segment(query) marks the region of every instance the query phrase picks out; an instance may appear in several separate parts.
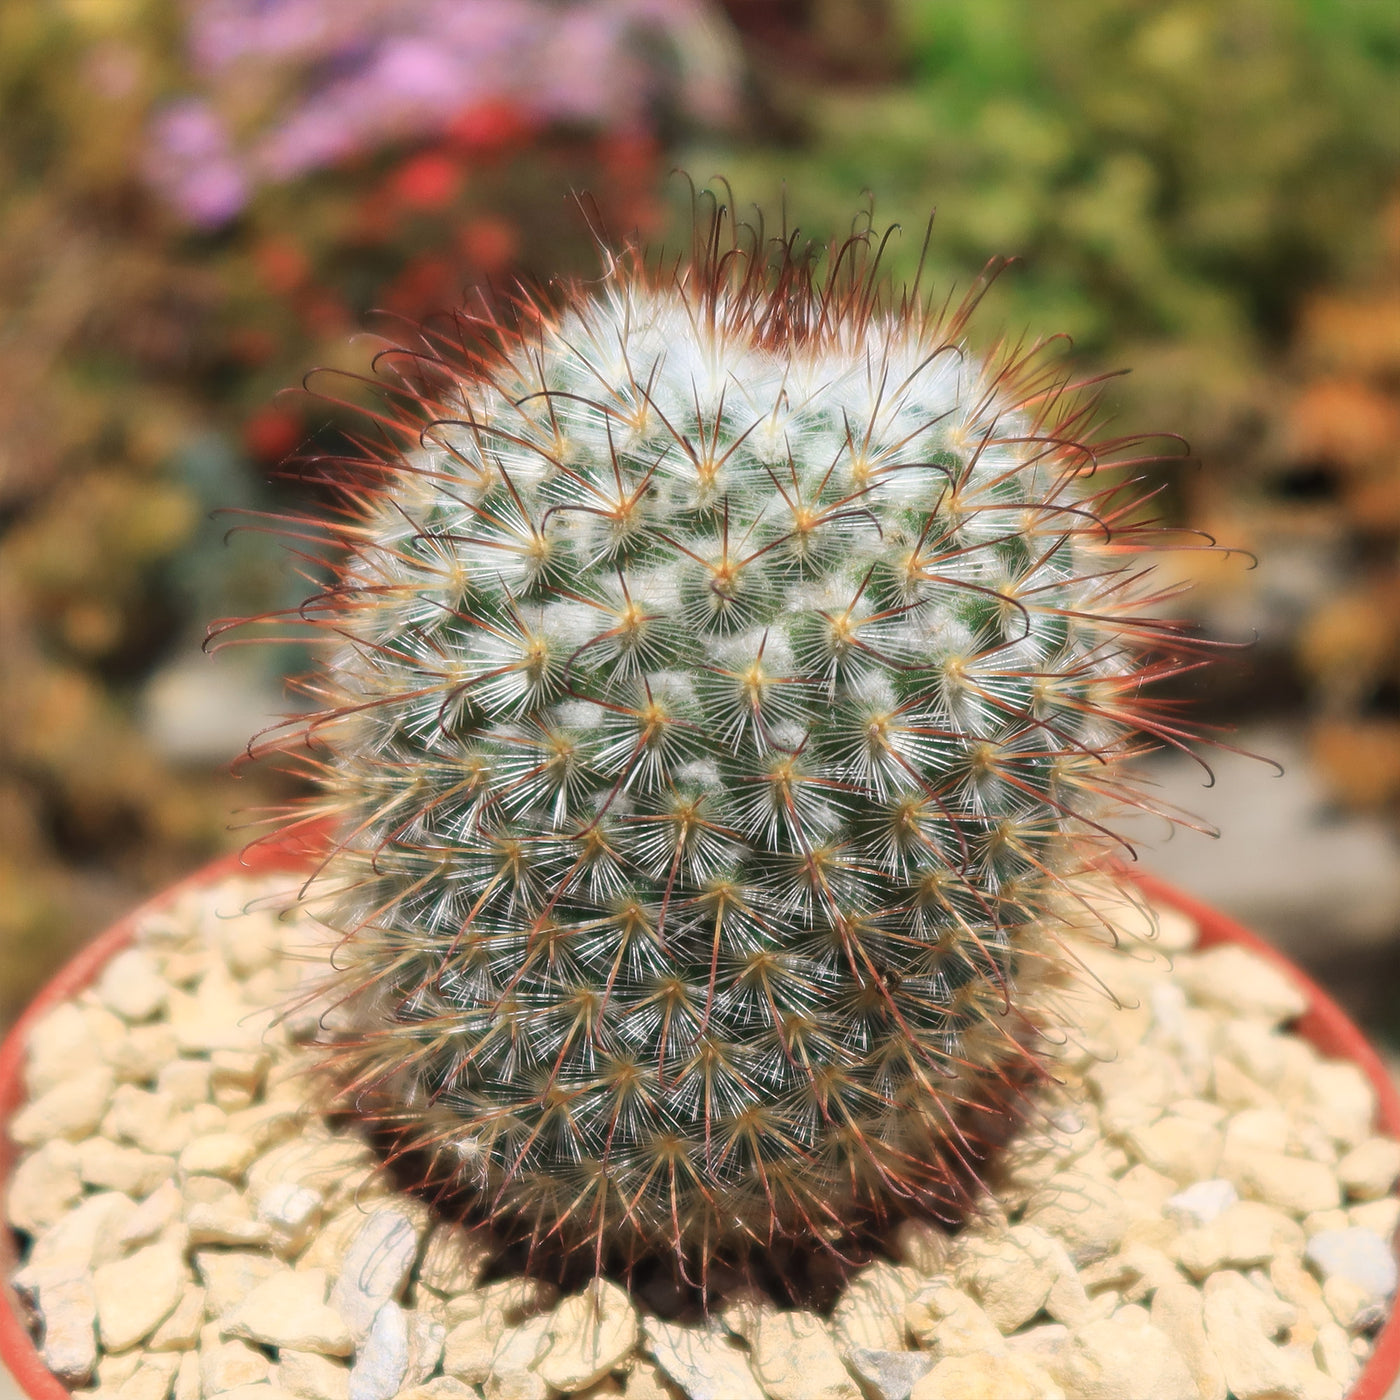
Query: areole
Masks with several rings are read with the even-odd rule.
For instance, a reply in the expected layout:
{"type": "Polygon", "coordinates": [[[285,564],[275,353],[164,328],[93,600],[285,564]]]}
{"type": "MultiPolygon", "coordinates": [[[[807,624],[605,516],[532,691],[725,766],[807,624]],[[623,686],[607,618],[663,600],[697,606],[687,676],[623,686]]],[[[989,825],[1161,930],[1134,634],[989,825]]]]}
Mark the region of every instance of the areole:
{"type": "MultiPolygon", "coordinates": [[[[53,1007],[92,984],[107,961],[128,944],[141,918],[173,902],[183,890],[214,884],[240,874],[252,876],[310,871],[316,852],[305,843],[283,839],[214,861],[108,928],[63,967],[39,993],[0,1045],[0,1121],[7,1122],[24,1100],[23,1070],[28,1030],[53,1007]]],[[[1378,1106],[1378,1128],[1400,1137],[1400,1095],[1376,1052],[1338,1005],[1286,958],[1245,927],[1146,873],[1133,872],[1131,878],[1149,899],[1177,909],[1198,922],[1201,947],[1230,943],[1238,944],[1282,969],[1306,995],[1310,1007],[1293,1028],[1324,1055],[1353,1062],[1375,1088],[1378,1106]]],[[[0,1232],[0,1289],[0,1359],[23,1393],[35,1400],[65,1400],[70,1391],[48,1371],[23,1321],[20,1304],[9,1281],[18,1263],[15,1236],[7,1229],[0,1232]]],[[[1400,1312],[1392,1310],[1365,1368],[1350,1390],[1347,1400],[1385,1400],[1400,1375],[1400,1312]]],[[[0,1138],[0,1190],[7,1183],[17,1153],[7,1134],[0,1138]]]]}

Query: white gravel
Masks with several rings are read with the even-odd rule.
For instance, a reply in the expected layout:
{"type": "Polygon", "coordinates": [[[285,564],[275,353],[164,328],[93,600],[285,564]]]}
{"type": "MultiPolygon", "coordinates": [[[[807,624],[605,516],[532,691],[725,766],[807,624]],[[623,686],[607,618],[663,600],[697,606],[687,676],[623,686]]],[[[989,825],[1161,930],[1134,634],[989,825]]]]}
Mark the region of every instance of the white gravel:
{"type": "Polygon", "coordinates": [[[31,1099],[11,1123],[24,1155],[8,1183],[7,1216],[31,1241],[15,1284],[35,1308],[36,1334],[50,1366],[81,1395],[132,1400],[553,1400],[561,1395],[656,1400],[942,1400],[991,1396],[1032,1400],[1342,1400],[1395,1298],[1400,1143],[1376,1133],[1374,1092],[1354,1065],[1324,1061],[1286,1026],[1304,1007],[1289,979],[1237,946],[1196,952],[1190,920],[1165,910],[1157,923],[1098,889],[1086,891],[1123,940],[1085,931],[1069,941],[1088,974],[1068,1000],[1054,1091],[1000,1160],[985,1209],[954,1238],[934,1226],[905,1221],[891,1240],[892,1258],[857,1273],[828,1317],[785,1307],[751,1290],[722,1301],[702,1323],[660,1319],[618,1285],[601,1281],[568,1298],[528,1277],[479,1282],[493,1246],[397,1191],[364,1143],[308,1109],[304,1076],[321,1008],[277,1014],[304,993],[324,954],[312,921],[270,913],[275,887],[230,881],[150,918],[92,988],[35,1027],[25,1076],[31,1099]]]}

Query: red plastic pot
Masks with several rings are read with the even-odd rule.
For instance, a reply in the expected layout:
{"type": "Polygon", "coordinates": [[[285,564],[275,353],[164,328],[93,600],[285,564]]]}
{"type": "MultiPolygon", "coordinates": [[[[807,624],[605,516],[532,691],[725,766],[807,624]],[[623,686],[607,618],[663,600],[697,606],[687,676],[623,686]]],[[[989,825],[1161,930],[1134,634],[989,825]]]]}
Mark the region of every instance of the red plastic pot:
{"type": "MultiPolygon", "coordinates": [[[[105,962],[130,942],[141,919],[171,904],[184,890],[217,883],[234,876],[308,871],[315,856],[304,841],[265,845],[215,862],[165,892],[99,935],[45,986],[0,1045],[0,1122],[6,1122],[23,1101],[24,1046],[30,1027],[57,1004],[77,994],[95,979],[105,962]]],[[[1327,1057],[1353,1061],[1373,1085],[1378,1099],[1378,1127],[1400,1137],[1400,1095],[1378,1056],[1340,1007],[1294,964],[1248,929],[1150,875],[1134,871],[1130,876],[1153,902],[1175,908],[1197,921],[1202,947],[1237,942],[1282,969],[1306,994],[1310,1007],[1294,1028],[1327,1057]]],[[[21,1307],[9,1281],[18,1264],[15,1236],[0,1227],[0,1360],[25,1394],[36,1400],[67,1400],[68,1389],[48,1371],[23,1322],[21,1307]]],[[[1400,1312],[1393,1308],[1364,1370],[1346,1400],[1384,1400],[1400,1375],[1400,1312]]],[[[7,1135],[0,1137],[0,1187],[7,1181],[17,1153],[7,1135]]]]}

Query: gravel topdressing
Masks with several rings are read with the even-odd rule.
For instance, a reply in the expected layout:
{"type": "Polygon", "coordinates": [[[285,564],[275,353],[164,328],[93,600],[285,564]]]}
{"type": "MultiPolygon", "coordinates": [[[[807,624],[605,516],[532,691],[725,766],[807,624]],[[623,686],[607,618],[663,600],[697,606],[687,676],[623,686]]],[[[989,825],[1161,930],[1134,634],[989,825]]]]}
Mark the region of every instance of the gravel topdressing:
{"type": "Polygon", "coordinates": [[[1353,1064],[1327,1061],[1285,1027],[1305,1003],[1285,976],[1237,946],[1194,952],[1195,928],[1178,912],[1159,910],[1156,924],[1102,890],[1092,895],[1123,941],[1074,935],[1068,945],[1085,967],[1042,1114],[1003,1154],[982,1213],[956,1236],[907,1221],[891,1240],[892,1258],[859,1271],[826,1317],[785,1306],[748,1287],[723,1298],[707,1318],[664,1320],[614,1282],[600,1281],[562,1299],[550,1283],[518,1275],[483,1281],[491,1246],[400,1191],[356,1133],[308,1109],[305,1074],[321,1008],[278,1016],[318,969],[318,929],[308,918],[269,912],[286,879],[206,887],[142,923],[134,946],[111,960],[96,985],[34,1028],[26,1074],[31,1099],[10,1124],[24,1154],[8,1187],[8,1218],[29,1240],[15,1285],[35,1309],[35,1333],[49,1367],[80,1393],[112,1400],[449,1400],[624,1396],[631,1400],[1073,1400],[1338,1400],[1358,1373],[1395,1296],[1400,1142],[1376,1135],[1374,1091],[1353,1064]]]}

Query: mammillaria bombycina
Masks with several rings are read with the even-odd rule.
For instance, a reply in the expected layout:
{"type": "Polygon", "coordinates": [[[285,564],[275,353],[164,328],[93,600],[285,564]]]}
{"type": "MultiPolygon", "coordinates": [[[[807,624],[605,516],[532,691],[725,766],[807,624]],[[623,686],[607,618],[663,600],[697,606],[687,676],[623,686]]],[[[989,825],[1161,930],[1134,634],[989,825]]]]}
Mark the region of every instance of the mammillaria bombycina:
{"type": "Polygon", "coordinates": [[[719,210],[687,258],[658,263],[631,249],[610,257],[602,280],[521,298],[509,316],[461,317],[458,336],[381,356],[393,408],[378,419],[383,438],[341,483],[342,514],[325,527],[344,553],[332,582],[299,613],[331,634],[333,649],[308,687],[321,710],[297,729],[339,833],[324,882],[354,1029],[331,1063],[362,1111],[426,1163],[425,1178],[519,1238],[605,1263],[669,1256],[687,1272],[769,1248],[842,1243],[907,1212],[952,1213],[963,1206],[989,1115],[1010,1115],[1037,1071],[1036,1043],[1068,974],[1056,927],[1075,903],[1066,882],[1112,847],[1102,817],[1142,801],[1119,768],[1132,751],[1180,736],[1170,708],[1142,697],[1144,683],[1194,663],[1136,552],[1172,541],[1141,517],[1131,444],[1092,440],[1093,388],[1076,386],[1043,348],[973,353],[964,337],[975,296],[953,309],[883,283],[874,238],[858,235],[824,255],[734,224],[719,210]]]}

